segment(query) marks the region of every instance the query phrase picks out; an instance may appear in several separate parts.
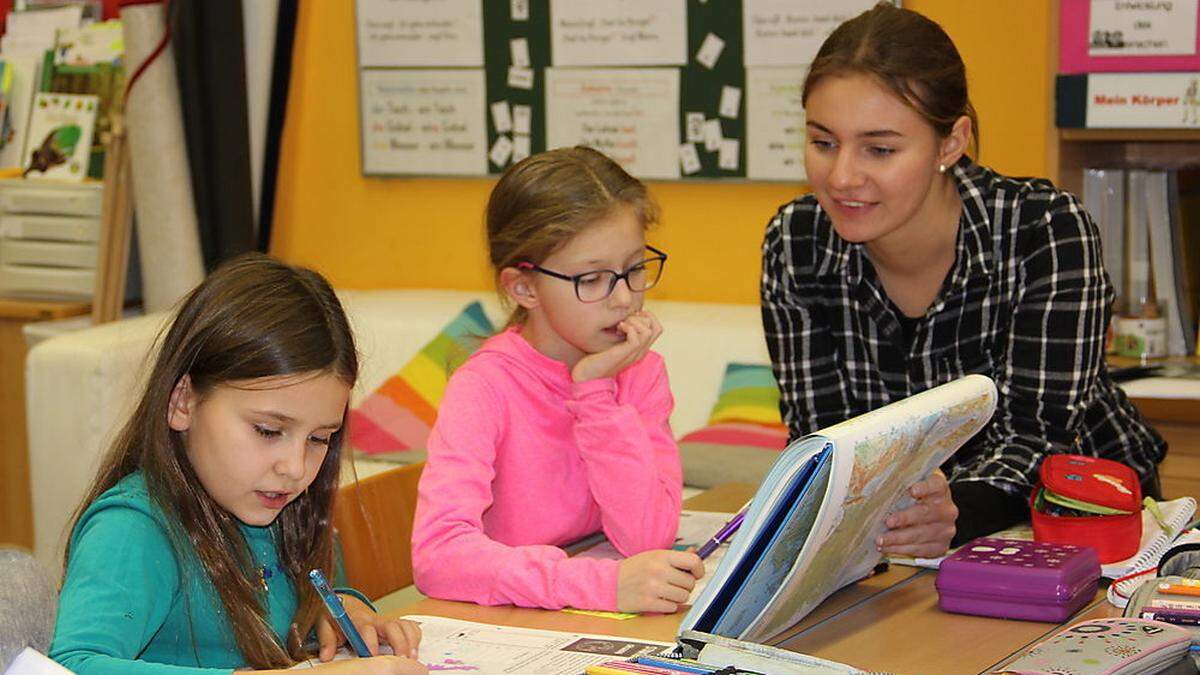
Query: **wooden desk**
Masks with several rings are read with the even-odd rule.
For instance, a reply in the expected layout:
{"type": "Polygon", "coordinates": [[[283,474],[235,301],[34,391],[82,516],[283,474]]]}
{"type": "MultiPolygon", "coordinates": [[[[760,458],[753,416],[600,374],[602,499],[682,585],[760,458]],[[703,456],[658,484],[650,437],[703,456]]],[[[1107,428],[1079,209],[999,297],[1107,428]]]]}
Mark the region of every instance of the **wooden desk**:
{"type": "MultiPolygon", "coordinates": [[[[894,565],[887,571],[836,592],[787,634],[778,646],[870,670],[904,673],[982,672],[1004,663],[1031,644],[1060,629],[1060,625],[950,614],[936,608],[935,572],[894,565]]],[[[508,606],[484,607],[471,604],[427,599],[399,610],[396,615],[432,615],[493,624],[673,642],[684,613],[669,615],[645,615],[625,621],[508,606]]],[[[710,490],[684,503],[687,508],[695,510],[733,511],[753,493],[752,485],[728,484],[710,490]]],[[[1067,623],[1098,616],[1119,615],[1119,611],[1106,604],[1101,592],[1092,604],[1067,623]]]]}
{"type": "Polygon", "coordinates": [[[26,427],[25,386],[25,371],[26,345],[22,331],[24,324],[85,314],[91,309],[87,303],[69,302],[46,302],[0,299],[0,543],[17,544],[31,549],[33,545],[33,530],[26,427]]]}

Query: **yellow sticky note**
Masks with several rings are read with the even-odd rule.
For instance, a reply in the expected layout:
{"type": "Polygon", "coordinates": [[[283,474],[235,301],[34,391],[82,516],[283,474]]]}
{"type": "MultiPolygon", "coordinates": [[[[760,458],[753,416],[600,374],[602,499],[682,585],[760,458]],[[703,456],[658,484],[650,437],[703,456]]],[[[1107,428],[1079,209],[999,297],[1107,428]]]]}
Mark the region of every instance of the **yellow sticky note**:
{"type": "Polygon", "coordinates": [[[619,620],[625,620],[634,618],[640,615],[636,613],[627,613],[576,609],[572,608],[568,608],[561,611],[568,613],[619,620]]]}

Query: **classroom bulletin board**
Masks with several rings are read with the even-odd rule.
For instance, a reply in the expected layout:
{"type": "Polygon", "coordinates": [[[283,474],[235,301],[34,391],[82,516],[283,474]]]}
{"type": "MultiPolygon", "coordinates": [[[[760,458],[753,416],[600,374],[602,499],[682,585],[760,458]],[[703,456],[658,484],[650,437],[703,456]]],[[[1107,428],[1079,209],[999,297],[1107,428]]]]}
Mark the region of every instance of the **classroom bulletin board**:
{"type": "Polygon", "coordinates": [[[370,176],[440,175],[491,176],[532,153],[563,146],[586,145],[603,151],[640,179],[738,179],[803,182],[804,115],[800,100],[802,80],[823,39],[839,24],[876,4],[873,0],[355,0],[362,172],[370,176]]]}

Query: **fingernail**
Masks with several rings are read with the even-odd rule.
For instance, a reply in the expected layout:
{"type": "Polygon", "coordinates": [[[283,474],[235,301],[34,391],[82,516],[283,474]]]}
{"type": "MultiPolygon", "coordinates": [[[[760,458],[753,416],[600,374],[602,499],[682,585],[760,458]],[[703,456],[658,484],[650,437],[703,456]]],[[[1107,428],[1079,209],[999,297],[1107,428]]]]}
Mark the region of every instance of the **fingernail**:
{"type": "Polygon", "coordinates": [[[877,537],[876,541],[876,545],[877,549],[881,549],[883,545],[883,537],[877,537]]]}

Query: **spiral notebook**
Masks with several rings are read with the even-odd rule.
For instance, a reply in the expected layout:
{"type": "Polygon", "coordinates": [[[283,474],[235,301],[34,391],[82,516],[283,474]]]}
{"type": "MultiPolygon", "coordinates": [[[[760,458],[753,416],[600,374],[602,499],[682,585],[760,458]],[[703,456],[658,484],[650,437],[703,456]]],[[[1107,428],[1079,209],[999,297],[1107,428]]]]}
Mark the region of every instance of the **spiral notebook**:
{"type": "MultiPolygon", "coordinates": [[[[1142,511],[1143,524],[1141,541],[1137,553],[1127,559],[1101,565],[1102,576],[1111,579],[1116,579],[1131,573],[1156,566],[1157,562],[1191,521],[1197,509],[1197,501],[1191,497],[1183,497],[1173,500],[1157,502],[1169,531],[1164,531],[1147,508],[1142,511]]],[[[1032,527],[1028,522],[991,535],[1003,538],[1033,540],[1032,527]]],[[[936,569],[946,556],[938,558],[918,558],[890,557],[889,562],[936,569]]]]}
{"type": "Polygon", "coordinates": [[[1143,508],[1143,519],[1142,536],[1138,552],[1128,559],[1108,564],[1102,565],[1102,576],[1115,579],[1128,574],[1157,566],[1158,561],[1192,520],[1197,508],[1197,501],[1191,497],[1184,497],[1168,501],[1158,502],[1161,513],[1169,531],[1164,531],[1148,511],[1143,508]]]}

